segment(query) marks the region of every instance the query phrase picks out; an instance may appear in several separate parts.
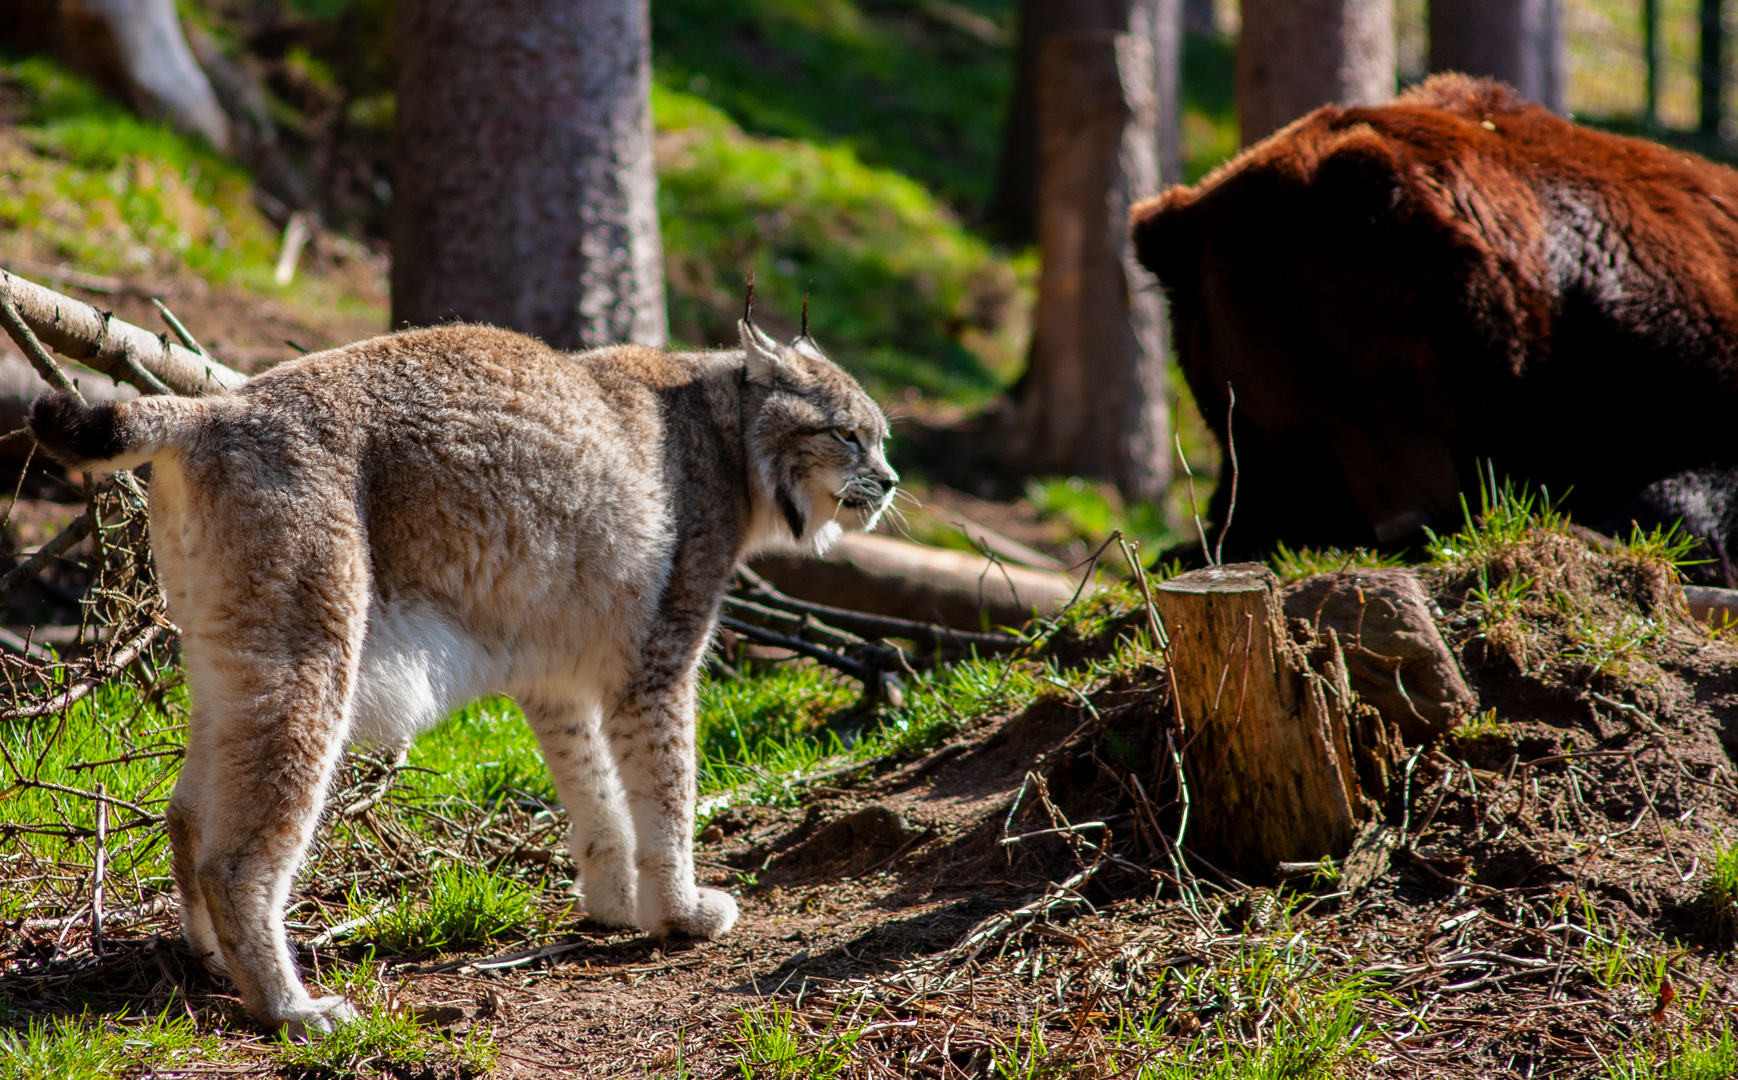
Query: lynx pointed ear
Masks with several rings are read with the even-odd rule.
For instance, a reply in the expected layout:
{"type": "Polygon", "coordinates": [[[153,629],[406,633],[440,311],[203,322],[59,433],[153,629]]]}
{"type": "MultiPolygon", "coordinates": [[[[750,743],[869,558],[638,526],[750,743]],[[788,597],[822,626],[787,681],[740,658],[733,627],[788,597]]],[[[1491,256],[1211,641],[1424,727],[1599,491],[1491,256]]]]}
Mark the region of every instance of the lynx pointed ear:
{"type": "Polygon", "coordinates": [[[780,347],[774,340],[745,319],[739,322],[739,335],[746,359],[746,369],[748,381],[763,386],[774,386],[784,365],[780,355],[780,347]]]}
{"type": "Polygon", "coordinates": [[[812,360],[825,360],[826,358],[812,338],[805,333],[792,341],[790,347],[794,351],[812,360]]]}

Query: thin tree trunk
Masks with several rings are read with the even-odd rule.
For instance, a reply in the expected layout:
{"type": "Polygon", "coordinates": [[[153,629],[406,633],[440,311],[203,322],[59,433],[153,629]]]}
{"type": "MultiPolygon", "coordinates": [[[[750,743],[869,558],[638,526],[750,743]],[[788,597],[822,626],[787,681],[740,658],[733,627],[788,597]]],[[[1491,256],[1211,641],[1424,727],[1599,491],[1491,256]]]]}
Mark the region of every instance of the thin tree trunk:
{"type": "Polygon", "coordinates": [[[1216,36],[1220,34],[1214,0],[1183,0],[1183,25],[1188,33],[1200,36],[1216,36]]]}
{"type": "Polygon", "coordinates": [[[427,325],[457,318],[493,323],[536,335],[558,348],[590,347],[626,341],[660,345],[667,336],[650,114],[650,62],[647,0],[579,0],[559,4],[525,0],[404,0],[396,12],[400,69],[394,155],[393,325],[427,325]]]}
{"type": "Polygon", "coordinates": [[[1396,76],[1393,0],[1243,0],[1236,69],[1236,93],[1243,145],[1251,145],[1319,106],[1330,104],[1378,104],[1393,98],[1396,76]]]}
{"type": "Polygon", "coordinates": [[[1720,125],[1723,114],[1723,29],[1721,0],[1701,0],[1700,15],[1699,72],[1700,98],[1699,132],[1707,137],[1720,135],[1720,125]]]}
{"type": "Polygon", "coordinates": [[[1560,0],[1432,0],[1429,10],[1429,65],[1432,72],[1455,71],[1498,79],[1519,91],[1522,95],[1560,113],[1564,111],[1564,43],[1560,0]]]}
{"type": "Polygon", "coordinates": [[[1015,79],[999,165],[997,193],[989,215],[999,226],[1005,239],[1023,243],[1037,238],[1039,206],[1039,58],[1045,42],[1058,33],[1082,30],[1131,32],[1138,22],[1152,37],[1154,62],[1153,91],[1158,99],[1158,144],[1160,176],[1165,184],[1180,182],[1181,21],[1183,0],[1021,0],[1015,58],[1015,79]]]}
{"type": "Polygon", "coordinates": [[[217,150],[228,153],[233,143],[230,125],[207,78],[195,60],[185,38],[172,0],[62,0],[60,15],[73,62],[113,90],[122,93],[142,116],[165,120],[184,131],[205,137],[217,150]]]}
{"type": "Polygon", "coordinates": [[[1046,42],[1039,62],[1040,198],[1039,232],[1042,263],[1031,363],[1022,385],[1009,461],[1027,473],[1059,473],[1109,477],[1128,498],[1157,499],[1170,479],[1163,304],[1149,274],[1136,263],[1127,232],[1128,207],[1158,188],[1152,36],[1148,8],[1135,8],[1128,32],[1074,30],[1055,34],[1046,42]]]}

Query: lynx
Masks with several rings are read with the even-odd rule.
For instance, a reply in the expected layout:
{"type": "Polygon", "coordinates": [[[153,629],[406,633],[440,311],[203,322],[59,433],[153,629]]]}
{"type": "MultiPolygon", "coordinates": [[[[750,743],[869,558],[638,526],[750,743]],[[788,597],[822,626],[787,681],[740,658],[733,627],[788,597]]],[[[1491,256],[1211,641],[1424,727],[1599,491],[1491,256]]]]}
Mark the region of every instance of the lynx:
{"type": "Polygon", "coordinates": [[[881,450],[888,424],[879,408],[806,334],[782,346],[744,318],[738,350],[680,353],[623,345],[570,356],[505,330],[463,324],[398,333],[288,362],[222,397],[157,397],[89,408],[62,394],[39,398],[29,423],[42,448],[69,468],[106,471],[152,464],[149,513],[153,558],[182,640],[193,705],[184,765],[166,811],[183,931],[192,948],[234,981],[253,1016],[268,1025],[323,1032],[354,1015],[341,997],[312,998],[299,979],[286,938],[283,910],[346,742],[403,743],[459,705],[490,693],[508,693],[523,707],[571,820],[569,846],[587,914],[601,924],[708,939],[730,930],[738,910],[728,893],[696,886],[693,866],[696,676],[735,564],[754,550],[791,541],[822,550],[845,528],[873,528],[899,480],[881,450]]]}

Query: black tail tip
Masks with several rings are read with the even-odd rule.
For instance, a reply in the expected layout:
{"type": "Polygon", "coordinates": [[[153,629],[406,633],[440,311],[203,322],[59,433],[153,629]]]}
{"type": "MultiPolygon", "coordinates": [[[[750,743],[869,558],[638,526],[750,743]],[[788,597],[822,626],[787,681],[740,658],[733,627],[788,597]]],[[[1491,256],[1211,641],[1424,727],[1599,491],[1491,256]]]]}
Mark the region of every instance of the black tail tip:
{"type": "Polygon", "coordinates": [[[126,445],[122,435],[118,412],[115,403],[102,403],[94,406],[82,404],[68,393],[52,391],[38,397],[32,405],[28,426],[41,449],[51,458],[68,467],[78,468],[92,463],[112,460],[124,452],[126,445]]]}

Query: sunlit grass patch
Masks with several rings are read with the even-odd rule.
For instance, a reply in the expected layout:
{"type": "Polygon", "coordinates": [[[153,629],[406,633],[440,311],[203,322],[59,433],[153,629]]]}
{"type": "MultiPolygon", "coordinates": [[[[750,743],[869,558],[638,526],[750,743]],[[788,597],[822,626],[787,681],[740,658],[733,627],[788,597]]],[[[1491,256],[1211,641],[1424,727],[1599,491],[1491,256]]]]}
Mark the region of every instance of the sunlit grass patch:
{"type": "Polygon", "coordinates": [[[509,699],[497,697],[474,701],[413,742],[406,763],[427,773],[412,780],[419,791],[431,795],[458,796],[485,806],[501,799],[523,797],[552,802],[557,798],[535,737],[518,706],[509,699]]]}
{"type": "Polygon", "coordinates": [[[843,1025],[829,1029],[818,1036],[804,1028],[799,1031],[793,1011],[775,1001],[767,1006],[742,1010],[738,1027],[732,1037],[738,1056],[737,1063],[745,1080],[827,1080],[845,1073],[851,1064],[853,1050],[858,1040],[860,1026],[843,1025]]]}
{"type": "MultiPolygon", "coordinates": [[[[167,886],[169,848],[160,826],[154,822],[176,779],[184,736],[185,696],[179,688],[167,696],[167,710],[132,686],[119,683],[106,685],[69,708],[63,716],[0,722],[0,742],[5,748],[5,762],[0,774],[0,837],[6,850],[52,861],[68,857],[88,863],[94,860],[99,784],[108,800],[106,853],[110,875],[125,879],[137,878],[167,886]]],[[[30,895],[25,889],[0,889],[0,913],[8,913],[30,895]]]]}
{"type": "MultiPolygon", "coordinates": [[[[1052,477],[1028,482],[1025,495],[1045,516],[1060,520],[1069,530],[1095,547],[1119,530],[1149,558],[1186,538],[1168,527],[1163,509],[1145,501],[1125,502],[1113,486],[1076,477],[1052,477]]],[[[1106,565],[1120,568],[1122,559],[1113,555],[1106,565]]]]}
{"type": "MultiPolygon", "coordinates": [[[[537,889],[477,867],[447,864],[436,870],[425,889],[399,903],[390,903],[351,934],[352,940],[373,942],[383,953],[459,952],[482,947],[500,940],[523,938],[542,928],[537,889]]],[[[351,918],[360,917],[374,908],[366,901],[354,896],[350,902],[351,918]]]]}
{"type": "Polygon", "coordinates": [[[1720,845],[1710,867],[1708,877],[1702,885],[1701,898],[1717,937],[1726,942],[1738,936],[1738,845],[1720,845]]]}
{"type": "Polygon", "coordinates": [[[273,1061],[289,1076],[311,1078],[335,1078],[368,1075],[418,1075],[442,1066],[467,1079],[487,1075],[494,1070],[498,1054],[490,1029],[475,1024],[462,1037],[421,1021],[384,982],[382,970],[370,961],[347,970],[339,987],[357,1012],[356,1020],[335,1027],[331,1032],[300,1041],[283,1032],[270,1047],[273,1061]]]}
{"type": "Polygon", "coordinates": [[[1268,561],[1268,566],[1287,584],[1323,574],[1378,568],[1392,568],[1407,565],[1404,557],[1395,554],[1375,552],[1362,548],[1346,551],[1337,547],[1292,549],[1280,541],[1268,561]]]}
{"type": "Polygon", "coordinates": [[[829,353],[882,397],[915,386],[924,393],[964,402],[984,402],[1013,376],[1023,356],[1025,333],[1018,311],[1036,268],[1030,259],[1006,259],[966,229],[935,196],[908,176],[863,164],[851,148],[747,135],[719,109],[692,95],[658,84],[652,98],[659,132],[659,196],[669,284],[671,333],[691,345],[733,343],[745,273],[752,267],[762,308],[769,317],[794,324],[807,294],[813,335],[829,353]]]}
{"type": "Polygon", "coordinates": [[[1644,1049],[1628,1059],[1608,1063],[1605,1074],[1611,1080],[1726,1080],[1738,1074],[1738,1045],[1729,1026],[1723,1026],[1717,1036],[1687,1036],[1662,1050],[1644,1049]]]}
{"type": "Polygon", "coordinates": [[[186,267],[216,282],[239,280],[253,288],[273,289],[271,270],[277,234],[253,206],[250,179],[243,170],[193,137],[141,119],[44,56],[0,63],[0,81],[21,88],[29,105],[19,132],[23,145],[0,146],[0,226],[26,230],[60,256],[90,270],[130,274],[186,267]]]}
{"type": "Polygon", "coordinates": [[[155,1018],[131,1021],[124,1016],[101,1018],[89,1015],[31,1020],[24,1029],[0,1030],[0,1080],[106,1080],[211,1064],[226,1057],[218,1037],[200,1034],[177,1003],[155,1018]]]}

